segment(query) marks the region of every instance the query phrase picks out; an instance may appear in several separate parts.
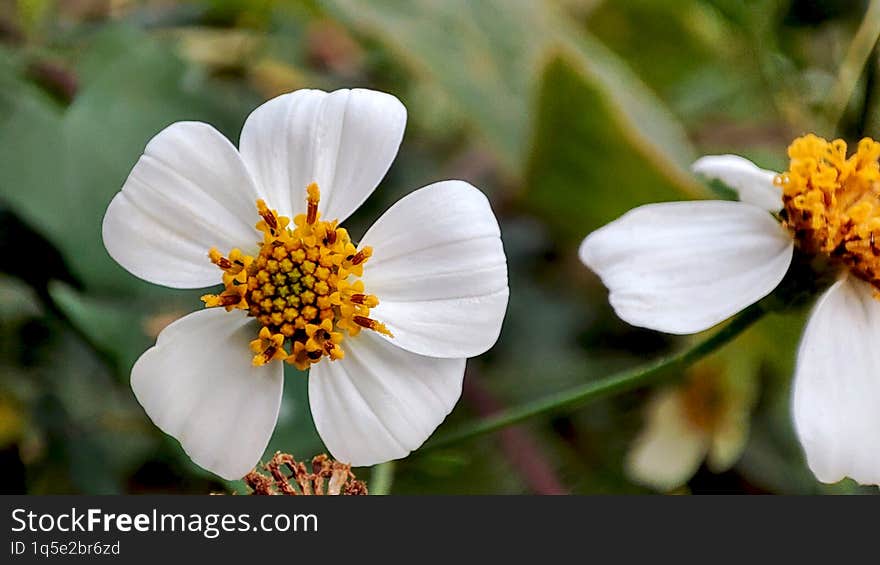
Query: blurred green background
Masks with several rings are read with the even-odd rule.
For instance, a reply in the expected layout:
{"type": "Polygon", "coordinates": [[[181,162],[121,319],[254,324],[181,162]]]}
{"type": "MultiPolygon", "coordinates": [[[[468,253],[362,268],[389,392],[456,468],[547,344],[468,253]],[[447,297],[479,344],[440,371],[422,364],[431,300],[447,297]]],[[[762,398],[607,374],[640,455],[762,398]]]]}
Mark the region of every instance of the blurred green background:
{"type": "MultiPolygon", "coordinates": [[[[777,171],[785,167],[785,148],[794,136],[810,131],[833,136],[826,98],[868,3],[860,1],[722,0],[562,0],[555,2],[516,0],[318,0],[301,2],[262,0],[0,0],[0,484],[4,493],[203,493],[242,488],[240,484],[224,483],[190,463],[176,442],[155,429],[135,400],[128,385],[129,368],[167,322],[201,306],[197,292],[173,291],[140,282],[113,262],[102,247],[100,228],[104,211],[152,135],[176,120],[203,120],[236,141],[245,116],[266,99],[297,88],[369,87],[393,93],[409,108],[409,122],[398,159],[375,194],[347,225],[356,237],[390,204],[413,189],[446,178],[466,179],[488,193],[501,224],[509,264],[511,299],[501,338],[493,350],[469,362],[463,397],[438,434],[490,413],[636,365],[687,345],[690,341],[629,327],[614,316],[601,283],[577,259],[577,244],[587,233],[640,203],[712,196],[712,189],[690,174],[687,167],[699,154],[739,153],[777,171]]],[[[626,465],[635,440],[646,428],[646,410],[654,391],[643,390],[443,449],[417,452],[394,466],[392,493],[654,493],[650,477],[636,477],[626,465]]],[[[739,391],[737,428],[744,446],[728,465],[703,465],[658,490],[675,492],[806,493],[859,491],[855,484],[819,485],[807,468],[790,424],[789,395],[793,356],[805,312],[769,316],[680,382],[708,380],[739,391]]],[[[305,374],[290,370],[280,420],[269,447],[306,459],[324,450],[309,416],[305,374]]],[[[847,139],[878,133],[877,60],[872,56],[842,117],[840,130],[847,139]]],[[[709,413],[731,395],[703,390],[686,397],[709,413]]]]}

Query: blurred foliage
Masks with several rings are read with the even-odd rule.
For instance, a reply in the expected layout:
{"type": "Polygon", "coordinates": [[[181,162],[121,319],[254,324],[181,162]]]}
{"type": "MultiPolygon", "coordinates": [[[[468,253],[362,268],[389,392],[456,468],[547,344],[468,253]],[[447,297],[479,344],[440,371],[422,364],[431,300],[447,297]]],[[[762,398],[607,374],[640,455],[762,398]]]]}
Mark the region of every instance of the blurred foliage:
{"type": "MultiPolygon", "coordinates": [[[[686,341],[630,327],[614,317],[600,283],[576,259],[577,242],[589,231],[640,203],[711,196],[715,187],[702,186],[686,169],[696,155],[717,152],[744,154],[770,169],[782,167],[789,138],[804,131],[832,134],[823,100],[866,5],[860,1],[719,0],[637,1],[419,0],[257,0],[18,0],[0,4],[0,463],[3,491],[37,493],[208,492],[242,485],[224,483],[190,463],[176,442],[157,431],[135,401],[127,382],[132,364],[168,322],[200,306],[197,293],[164,289],[141,282],[116,265],[104,251],[100,235],[102,215],[149,139],[166,125],[179,120],[206,120],[235,141],[246,115],[263,100],[298,87],[366,86],[394,93],[408,106],[410,119],[401,153],[381,187],[348,223],[356,235],[402,194],[441,178],[464,178],[488,192],[501,222],[510,268],[511,301],[501,338],[493,350],[469,362],[463,398],[441,431],[481,416],[630,366],[687,345],[686,341]]],[[[648,390],[591,405],[570,415],[541,420],[445,450],[417,453],[396,465],[393,493],[645,492],[624,475],[623,460],[640,426],[648,390]]],[[[703,467],[689,483],[690,492],[851,492],[850,482],[828,487],[814,482],[792,432],[788,403],[792,363],[805,312],[767,317],[718,356],[733,375],[746,368],[758,387],[746,452],[732,470],[715,475],[703,467]]],[[[303,460],[323,450],[309,415],[305,374],[287,373],[282,411],[268,454],[281,449],[303,460]]],[[[873,56],[839,125],[843,136],[878,135],[877,59],[873,56]]]]}

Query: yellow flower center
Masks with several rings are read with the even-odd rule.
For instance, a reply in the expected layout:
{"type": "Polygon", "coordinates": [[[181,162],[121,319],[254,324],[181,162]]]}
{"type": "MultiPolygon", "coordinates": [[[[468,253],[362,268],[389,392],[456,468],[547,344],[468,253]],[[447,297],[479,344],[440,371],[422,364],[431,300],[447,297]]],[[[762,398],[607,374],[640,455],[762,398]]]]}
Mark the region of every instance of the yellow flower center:
{"type": "Polygon", "coordinates": [[[853,274],[880,289],[880,163],[880,144],[869,138],[861,139],[855,153],[847,157],[847,144],[839,139],[831,142],[811,134],[797,139],[789,147],[790,166],[788,171],[777,176],[774,182],[782,188],[784,208],[781,214],[784,225],[791,231],[802,250],[813,255],[821,254],[850,270],[853,274]]]}
{"type": "Polygon", "coordinates": [[[320,194],[318,186],[313,183],[308,187],[307,213],[295,216],[292,227],[289,219],[268,208],[263,200],[257,200],[257,210],[261,219],[255,227],[265,235],[257,256],[247,255],[235,248],[225,257],[214,247],[209,252],[209,259],[222,270],[225,290],[218,295],[209,294],[201,297],[207,307],[225,307],[227,311],[244,309],[262,325],[258,336],[251,344],[254,365],[262,365],[274,360],[284,360],[302,370],[326,356],[333,360],[345,357],[341,345],[345,334],[355,336],[364,328],[392,336],[385,325],[369,317],[370,309],[378,305],[378,298],[364,292],[363,282],[358,280],[372,252],[370,246],[358,251],[344,228],[340,228],[337,221],[322,221],[317,210],[320,194]]]}

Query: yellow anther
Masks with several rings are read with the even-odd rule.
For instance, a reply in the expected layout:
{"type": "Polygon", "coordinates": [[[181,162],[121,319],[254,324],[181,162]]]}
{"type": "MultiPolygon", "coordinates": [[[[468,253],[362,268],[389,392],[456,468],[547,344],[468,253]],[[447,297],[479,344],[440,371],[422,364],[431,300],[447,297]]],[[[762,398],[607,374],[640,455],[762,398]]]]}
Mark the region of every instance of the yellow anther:
{"type": "Polygon", "coordinates": [[[354,315],[353,319],[356,324],[364,328],[372,330],[390,337],[394,336],[383,323],[367,317],[358,315],[354,315]]]}
{"type": "Polygon", "coordinates": [[[264,233],[264,238],[265,242],[279,241],[283,242],[287,240],[288,232],[287,227],[289,223],[289,218],[283,216],[279,216],[275,210],[269,209],[263,199],[257,200],[257,210],[262,220],[256,224],[256,228],[264,233]]]}
{"type": "Polygon", "coordinates": [[[315,183],[310,183],[307,188],[307,192],[308,196],[307,201],[307,212],[306,223],[311,225],[316,223],[318,216],[318,206],[320,198],[320,191],[318,185],[315,183]]]}
{"type": "Polygon", "coordinates": [[[249,265],[250,258],[243,255],[239,249],[233,249],[230,253],[228,258],[223,256],[216,248],[211,248],[208,254],[210,260],[220,268],[223,272],[222,278],[224,285],[228,286],[234,283],[245,283],[247,276],[244,271],[249,265]]]}
{"type": "Polygon", "coordinates": [[[373,308],[377,306],[379,302],[376,296],[357,293],[351,295],[349,299],[351,303],[362,305],[368,308],[373,308]]]}
{"type": "Polygon", "coordinates": [[[209,251],[209,257],[212,262],[217,265],[222,269],[230,268],[231,264],[226,257],[225,259],[222,255],[216,248],[211,248],[209,251]]]}
{"type": "Polygon", "coordinates": [[[285,336],[281,334],[272,334],[268,327],[263,327],[260,332],[258,338],[250,343],[251,350],[256,354],[252,361],[255,366],[261,366],[273,360],[282,360],[287,358],[287,353],[283,347],[285,336]]]}
{"type": "Polygon", "coordinates": [[[244,309],[248,309],[248,304],[245,297],[246,289],[245,285],[231,285],[219,295],[208,294],[201,296],[201,300],[205,303],[206,307],[214,307],[223,306],[228,312],[235,308],[244,309]]]}
{"type": "Polygon", "coordinates": [[[361,250],[351,257],[350,262],[353,265],[359,265],[363,263],[372,256],[372,247],[368,246],[361,250]]]}
{"type": "Polygon", "coordinates": [[[794,235],[801,250],[809,254],[822,254],[880,290],[880,161],[880,144],[868,138],[861,140],[854,155],[847,157],[847,144],[842,140],[829,141],[811,134],[797,139],[789,147],[790,166],[788,171],[777,176],[774,182],[782,188],[784,208],[781,214],[784,224],[794,235]]]}
{"type": "Polygon", "coordinates": [[[312,362],[308,355],[308,352],[306,351],[305,344],[299,341],[295,341],[293,344],[293,349],[290,355],[287,357],[286,362],[290,363],[300,370],[304,370],[308,369],[312,362]]]}
{"type": "Polygon", "coordinates": [[[336,360],[344,358],[344,351],[334,343],[328,342],[324,345],[324,352],[329,356],[331,360],[336,360]]]}

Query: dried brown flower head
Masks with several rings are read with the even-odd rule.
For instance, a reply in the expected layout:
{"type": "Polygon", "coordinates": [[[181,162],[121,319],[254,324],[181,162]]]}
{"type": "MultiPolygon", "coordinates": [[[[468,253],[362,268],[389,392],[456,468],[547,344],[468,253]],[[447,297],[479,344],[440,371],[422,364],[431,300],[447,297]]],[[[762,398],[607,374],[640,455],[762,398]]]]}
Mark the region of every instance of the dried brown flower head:
{"type": "Polygon", "coordinates": [[[245,483],[251,488],[254,495],[368,495],[367,487],[365,483],[356,479],[349,465],[338,462],[323,454],[313,457],[311,464],[311,472],[307,471],[306,464],[296,461],[291,454],[276,452],[271,461],[262,466],[268,475],[261,473],[255,469],[248,473],[244,478],[245,483]]]}

